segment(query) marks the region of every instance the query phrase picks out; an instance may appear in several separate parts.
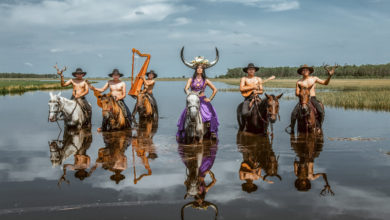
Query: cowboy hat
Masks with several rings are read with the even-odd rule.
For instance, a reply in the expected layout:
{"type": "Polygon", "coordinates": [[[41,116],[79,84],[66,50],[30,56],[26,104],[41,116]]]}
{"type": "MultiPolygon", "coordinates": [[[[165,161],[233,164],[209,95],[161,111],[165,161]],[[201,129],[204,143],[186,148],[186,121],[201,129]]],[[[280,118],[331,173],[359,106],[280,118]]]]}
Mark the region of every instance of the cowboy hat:
{"type": "Polygon", "coordinates": [[[254,68],[256,73],[259,69],[259,67],[256,67],[253,63],[249,63],[247,67],[243,68],[243,71],[247,73],[247,70],[250,68],[254,68]]]}
{"type": "Polygon", "coordinates": [[[76,74],[83,74],[84,77],[87,73],[82,70],[81,68],[77,68],[75,72],[72,73],[73,76],[76,77],[76,74]]]}
{"type": "Polygon", "coordinates": [[[152,74],[155,76],[152,78],[156,78],[159,76],[152,70],[146,73],[146,76],[150,75],[148,74],[152,74]]]}
{"type": "Polygon", "coordinates": [[[111,72],[113,73],[108,74],[109,77],[111,77],[115,74],[117,74],[121,77],[125,76],[121,73],[120,73],[118,69],[115,69],[111,72]]]}
{"type": "Polygon", "coordinates": [[[301,73],[303,69],[308,69],[310,72],[311,75],[314,71],[314,68],[309,66],[306,64],[302,65],[297,71],[297,73],[301,75],[303,73],[301,73]]]}

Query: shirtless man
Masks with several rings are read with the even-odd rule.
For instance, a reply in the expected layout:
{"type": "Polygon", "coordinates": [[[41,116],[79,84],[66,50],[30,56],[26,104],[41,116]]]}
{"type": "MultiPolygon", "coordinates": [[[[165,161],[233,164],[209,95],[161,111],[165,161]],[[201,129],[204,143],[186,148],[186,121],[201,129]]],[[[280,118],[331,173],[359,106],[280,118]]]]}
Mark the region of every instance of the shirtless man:
{"type": "MultiPolygon", "coordinates": [[[[146,76],[146,77],[144,76],[142,77],[144,88],[142,92],[146,94],[152,106],[158,114],[158,110],[157,103],[154,97],[153,93],[153,89],[155,84],[155,80],[153,79],[157,78],[158,75],[152,70],[145,74],[146,76]]],[[[134,118],[137,111],[137,105],[135,105],[133,112],[133,118],[134,118]]]]}
{"type": "MultiPolygon", "coordinates": [[[[131,115],[130,111],[125,103],[123,99],[126,97],[126,84],[119,79],[119,78],[123,76],[123,74],[119,72],[119,70],[118,69],[114,69],[112,73],[108,74],[109,76],[113,78],[113,79],[108,81],[103,87],[104,88],[96,88],[92,86],[90,87],[94,90],[101,92],[103,92],[109,88],[110,88],[110,92],[113,97],[114,97],[118,104],[121,108],[124,115],[127,121],[127,123],[131,124],[131,122],[130,115],[131,115]]],[[[101,131],[101,128],[99,128],[98,131],[101,131]]]]}
{"type": "MultiPolygon", "coordinates": [[[[327,79],[325,80],[320,79],[317,77],[310,76],[314,72],[314,68],[309,66],[305,64],[305,65],[301,66],[297,71],[298,74],[302,75],[302,78],[297,81],[296,86],[296,90],[295,94],[298,98],[299,97],[301,88],[305,87],[306,88],[310,88],[311,86],[310,95],[310,99],[317,111],[319,116],[319,126],[317,132],[320,132],[322,128],[322,124],[324,119],[324,110],[321,104],[316,98],[315,87],[316,89],[316,83],[323,85],[328,85],[332,76],[334,75],[335,69],[337,66],[330,70],[327,68],[325,68],[327,71],[329,75],[327,79]]],[[[299,109],[299,102],[295,107],[291,115],[291,122],[290,126],[291,130],[291,133],[294,133],[294,130],[295,124],[299,109]]]]}
{"type": "Polygon", "coordinates": [[[91,122],[92,108],[85,98],[85,97],[89,92],[89,85],[87,80],[82,78],[87,74],[87,73],[82,70],[81,68],[77,68],[75,72],[71,73],[75,78],[71,79],[66,82],[64,80],[63,72],[67,70],[65,66],[61,71],[58,67],[57,64],[53,67],[57,70],[57,74],[60,75],[61,79],[61,86],[64,87],[71,85],[73,86],[72,96],[71,98],[72,100],[76,100],[77,102],[81,107],[83,111],[87,118],[87,121],[90,126],[91,122]]]}
{"type": "Polygon", "coordinates": [[[246,97],[245,98],[243,106],[242,113],[247,118],[250,114],[250,108],[253,102],[258,95],[259,94],[263,94],[263,88],[262,84],[270,80],[276,79],[275,78],[275,76],[272,76],[267,79],[263,81],[260,77],[255,76],[255,72],[259,71],[259,67],[256,67],[253,63],[249,63],[247,67],[243,68],[243,71],[247,73],[248,74],[246,77],[242,77],[240,83],[240,90],[242,94],[252,91],[251,94],[246,97]]]}

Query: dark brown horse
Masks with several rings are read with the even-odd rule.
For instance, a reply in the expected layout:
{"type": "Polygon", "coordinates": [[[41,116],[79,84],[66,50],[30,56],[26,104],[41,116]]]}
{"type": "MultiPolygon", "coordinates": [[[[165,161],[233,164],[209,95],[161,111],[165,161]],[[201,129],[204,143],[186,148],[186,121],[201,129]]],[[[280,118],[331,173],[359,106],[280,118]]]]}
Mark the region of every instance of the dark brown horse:
{"type": "Polygon", "coordinates": [[[242,113],[242,109],[243,103],[240,103],[237,109],[237,118],[239,126],[239,131],[245,131],[258,134],[266,134],[267,132],[268,126],[270,123],[274,123],[279,115],[279,99],[282,97],[283,93],[277,96],[270,94],[272,95],[265,94],[266,99],[262,100],[257,96],[253,98],[254,100],[250,110],[251,114],[248,118],[244,117],[242,113]]]}
{"type": "MultiPolygon", "coordinates": [[[[299,102],[299,109],[297,117],[298,125],[297,129],[299,133],[313,133],[316,131],[320,131],[317,133],[322,133],[321,127],[320,127],[318,122],[319,118],[316,108],[310,100],[310,91],[312,87],[313,86],[309,87],[300,87],[299,102]]],[[[324,108],[322,104],[321,103],[322,108],[324,108]]]]}
{"type": "Polygon", "coordinates": [[[103,121],[101,129],[104,131],[122,130],[131,127],[131,124],[127,121],[123,111],[122,110],[118,103],[116,102],[114,97],[110,93],[102,95],[99,91],[94,91],[94,95],[96,96],[97,100],[98,106],[102,108],[103,121]]]}

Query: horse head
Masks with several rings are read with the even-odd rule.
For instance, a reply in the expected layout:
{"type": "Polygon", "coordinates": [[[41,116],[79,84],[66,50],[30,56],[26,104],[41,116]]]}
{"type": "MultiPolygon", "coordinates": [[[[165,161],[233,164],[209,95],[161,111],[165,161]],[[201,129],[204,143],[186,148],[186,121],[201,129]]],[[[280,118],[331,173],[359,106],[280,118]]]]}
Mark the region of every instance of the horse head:
{"type": "Polygon", "coordinates": [[[51,91],[50,94],[50,99],[48,104],[49,106],[49,112],[48,119],[50,122],[54,122],[58,120],[58,115],[61,111],[61,92],[57,93],[59,94],[53,94],[51,91]]]}
{"type": "Polygon", "coordinates": [[[197,117],[198,117],[200,105],[199,92],[191,92],[187,95],[186,104],[187,110],[187,114],[192,122],[195,122],[197,117]]]}
{"type": "Polygon", "coordinates": [[[304,115],[308,114],[309,110],[309,106],[308,104],[310,101],[310,90],[312,89],[313,85],[309,87],[300,87],[299,100],[301,108],[301,110],[304,115]]]}
{"type": "Polygon", "coordinates": [[[282,93],[277,96],[272,95],[274,94],[269,95],[265,93],[266,98],[267,96],[266,103],[267,114],[268,120],[272,123],[274,123],[276,120],[279,114],[279,100],[283,95],[283,93],[282,93]]]}

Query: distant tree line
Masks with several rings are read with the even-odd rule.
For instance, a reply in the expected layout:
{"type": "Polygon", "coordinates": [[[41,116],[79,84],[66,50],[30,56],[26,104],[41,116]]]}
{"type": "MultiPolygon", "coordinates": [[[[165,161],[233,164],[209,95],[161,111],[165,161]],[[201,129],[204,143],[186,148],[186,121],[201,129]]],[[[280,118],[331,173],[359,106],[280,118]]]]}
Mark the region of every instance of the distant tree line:
{"type": "Polygon", "coordinates": [[[0,73],[0,78],[58,78],[58,75],[56,74],[36,74],[18,73],[0,73]]]}
{"type": "MultiPolygon", "coordinates": [[[[339,66],[336,70],[335,77],[338,78],[385,78],[390,77],[390,63],[387,64],[371,65],[370,64],[357,66],[358,65],[349,65],[339,66]]],[[[268,77],[274,75],[277,77],[297,77],[297,69],[300,67],[260,67],[259,71],[255,75],[263,77],[268,77]]],[[[218,78],[239,78],[246,75],[246,73],[242,71],[242,67],[237,67],[239,68],[228,69],[227,74],[218,76],[218,78]]],[[[323,77],[327,77],[327,72],[322,65],[314,67],[314,71],[313,75],[323,77]]]]}

